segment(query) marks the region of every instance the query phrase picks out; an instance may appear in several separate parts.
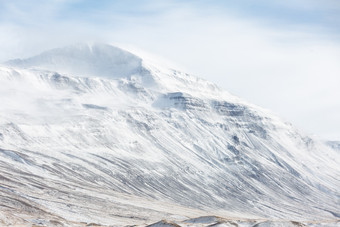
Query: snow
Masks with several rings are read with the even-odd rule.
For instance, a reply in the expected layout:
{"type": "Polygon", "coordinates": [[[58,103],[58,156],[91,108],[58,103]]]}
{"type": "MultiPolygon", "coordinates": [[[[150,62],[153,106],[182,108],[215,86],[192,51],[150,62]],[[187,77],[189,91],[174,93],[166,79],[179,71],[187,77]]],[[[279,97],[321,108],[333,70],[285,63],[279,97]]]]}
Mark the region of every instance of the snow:
{"type": "Polygon", "coordinates": [[[336,150],[340,150],[340,141],[327,141],[326,144],[327,146],[331,147],[331,148],[336,150]]]}
{"type": "MultiPolygon", "coordinates": [[[[51,215],[51,220],[122,225],[127,224],[147,225],[164,219],[184,225],[184,219],[201,220],[217,215],[225,218],[271,219],[307,221],[337,220],[339,216],[340,176],[340,153],[317,139],[308,137],[268,111],[253,105],[222,90],[212,83],[178,71],[156,66],[126,51],[104,44],[79,45],[52,50],[32,58],[11,61],[0,67],[0,182],[0,195],[1,213],[11,213],[9,222],[25,215],[15,201],[28,201],[40,209],[24,206],[26,211],[37,220],[45,211],[51,215]],[[15,207],[15,213],[5,207],[15,207]],[[176,218],[186,216],[182,221],[176,218]],[[14,193],[4,189],[10,188],[14,193]],[[7,197],[14,198],[10,202],[7,197]]],[[[253,222],[241,221],[246,226],[253,222]]]]}
{"type": "Polygon", "coordinates": [[[33,68],[53,71],[57,71],[61,73],[77,76],[100,76],[110,78],[123,77],[132,75],[139,72],[141,67],[141,59],[130,53],[121,49],[109,45],[96,43],[94,44],[79,44],[67,47],[50,50],[39,55],[28,59],[18,59],[9,61],[5,64],[23,68],[33,68]]]}

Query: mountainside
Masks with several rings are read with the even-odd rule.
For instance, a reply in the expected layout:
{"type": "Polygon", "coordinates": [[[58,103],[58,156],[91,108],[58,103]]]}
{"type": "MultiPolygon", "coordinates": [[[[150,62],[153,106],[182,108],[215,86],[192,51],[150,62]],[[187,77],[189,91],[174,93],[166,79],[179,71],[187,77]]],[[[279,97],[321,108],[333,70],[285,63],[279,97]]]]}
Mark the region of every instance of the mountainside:
{"type": "Polygon", "coordinates": [[[327,141],[326,144],[333,149],[338,150],[340,150],[340,142],[338,141],[327,141]]]}
{"type": "Polygon", "coordinates": [[[282,121],[268,111],[248,103],[222,90],[212,83],[178,71],[155,66],[132,54],[118,48],[102,44],[86,45],[80,44],[50,51],[29,59],[8,61],[0,69],[0,224],[31,223],[51,225],[66,222],[76,224],[80,222],[123,225],[151,223],[161,219],[182,220],[210,214],[231,217],[261,219],[279,219],[303,221],[324,220],[340,220],[340,153],[315,139],[303,135],[291,125],[282,121]]]}

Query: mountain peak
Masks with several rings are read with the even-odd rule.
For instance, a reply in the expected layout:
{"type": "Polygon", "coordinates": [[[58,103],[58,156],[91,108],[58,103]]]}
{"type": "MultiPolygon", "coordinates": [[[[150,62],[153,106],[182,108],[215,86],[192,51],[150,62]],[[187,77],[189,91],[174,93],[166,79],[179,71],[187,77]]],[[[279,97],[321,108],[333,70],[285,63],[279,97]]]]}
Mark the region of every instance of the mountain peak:
{"type": "Polygon", "coordinates": [[[17,59],[6,62],[7,65],[24,68],[34,68],[41,69],[80,76],[94,76],[111,78],[124,77],[135,74],[140,71],[142,63],[142,59],[127,51],[111,45],[99,43],[89,44],[81,43],[65,47],[53,49],[27,59],[17,59]]]}

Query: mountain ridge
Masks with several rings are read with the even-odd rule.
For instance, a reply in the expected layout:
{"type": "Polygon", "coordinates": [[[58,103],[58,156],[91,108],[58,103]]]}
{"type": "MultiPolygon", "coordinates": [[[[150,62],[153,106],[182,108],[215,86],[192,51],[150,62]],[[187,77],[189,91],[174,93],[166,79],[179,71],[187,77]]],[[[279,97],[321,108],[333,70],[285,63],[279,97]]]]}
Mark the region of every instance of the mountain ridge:
{"type": "Polygon", "coordinates": [[[117,76],[128,76],[139,72],[142,59],[124,50],[110,45],[99,43],[88,44],[84,43],[80,43],[68,46],[61,48],[56,48],[42,53],[33,57],[25,59],[16,59],[5,62],[6,65],[27,68],[34,67],[52,71],[60,71],[58,72],[78,76],[84,76],[82,77],[98,75],[109,78],[113,78],[117,76]]]}

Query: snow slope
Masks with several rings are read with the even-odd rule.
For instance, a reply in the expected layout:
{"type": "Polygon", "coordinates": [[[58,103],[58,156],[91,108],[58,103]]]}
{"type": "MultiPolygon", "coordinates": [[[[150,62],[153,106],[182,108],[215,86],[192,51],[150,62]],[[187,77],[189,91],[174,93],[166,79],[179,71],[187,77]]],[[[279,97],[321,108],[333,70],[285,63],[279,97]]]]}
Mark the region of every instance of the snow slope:
{"type": "Polygon", "coordinates": [[[280,219],[305,221],[318,220],[338,220],[340,216],[340,153],[315,139],[305,136],[288,123],[284,122],[266,110],[250,104],[222,90],[212,83],[175,70],[155,66],[128,52],[105,44],[79,45],[49,51],[28,59],[10,61],[0,67],[0,208],[6,218],[0,216],[0,223],[23,223],[40,220],[41,216],[51,215],[50,220],[73,223],[88,222],[118,225],[152,223],[162,219],[175,220],[180,216],[183,220],[209,214],[227,217],[280,219]]]}

